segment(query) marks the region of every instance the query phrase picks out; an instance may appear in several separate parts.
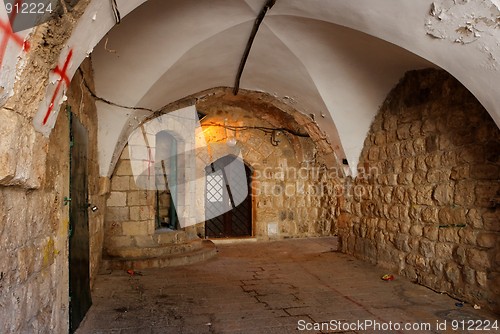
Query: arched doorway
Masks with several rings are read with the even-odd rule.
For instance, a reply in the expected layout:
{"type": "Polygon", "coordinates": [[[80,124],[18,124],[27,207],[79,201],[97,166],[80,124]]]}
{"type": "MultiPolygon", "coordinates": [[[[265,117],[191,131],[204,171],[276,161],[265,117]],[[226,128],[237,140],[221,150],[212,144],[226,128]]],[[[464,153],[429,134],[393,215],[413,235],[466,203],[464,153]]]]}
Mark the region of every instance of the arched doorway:
{"type": "Polygon", "coordinates": [[[242,160],[232,155],[227,155],[205,167],[206,175],[205,210],[207,219],[205,223],[205,238],[249,237],[253,235],[252,220],[252,202],[251,185],[252,171],[242,160]]]}

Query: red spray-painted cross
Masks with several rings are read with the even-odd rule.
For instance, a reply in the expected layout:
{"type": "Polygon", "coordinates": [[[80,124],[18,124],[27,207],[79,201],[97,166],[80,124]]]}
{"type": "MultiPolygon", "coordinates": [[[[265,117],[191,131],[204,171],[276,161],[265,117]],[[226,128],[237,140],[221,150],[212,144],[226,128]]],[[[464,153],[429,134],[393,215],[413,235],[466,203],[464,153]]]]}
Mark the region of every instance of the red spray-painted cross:
{"type": "Polygon", "coordinates": [[[49,107],[43,120],[42,125],[46,125],[47,122],[54,108],[54,103],[63,82],[66,84],[66,87],[69,87],[70,81],[66,73],[73,54],[72,48],[69,52],[62,69],[57,66],[53,72],[60,76],[60,78],[57,83],[57,85],[50,102],[49,107]]]}
{"type": "MultiPolygon", "coordinates": [[[[11,26],[14,22],[16,18],[17,14],[17,10],[12,10],[11,14],[9,17],[9,22],[5,22],[0,20],[0,30],[3,31],[3,35],[2,39],[0,43],[0,67],[1,67],[8,43],[12,40],[13,42],[27,52],[30,47],[29,42],[25,41],[19,36],[14,33],[11,26]]],[[[22,0],[16,0],[16,4],[11,7],[16,8],[20,8],[21,6],[22,0]]]]}

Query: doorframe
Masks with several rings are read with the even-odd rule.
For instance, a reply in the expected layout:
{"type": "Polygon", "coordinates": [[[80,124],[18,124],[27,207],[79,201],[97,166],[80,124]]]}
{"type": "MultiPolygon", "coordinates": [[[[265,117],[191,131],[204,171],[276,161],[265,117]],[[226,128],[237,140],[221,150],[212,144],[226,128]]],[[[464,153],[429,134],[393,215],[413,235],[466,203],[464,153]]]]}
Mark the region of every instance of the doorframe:
{"type": "MultiPolygon", "coordinates": [[[[248,196],[250,196],[250,223],[251,231],[250,235],[246,236],[238,236],[223,238],[224,239],[240,239],[253,238],[255,237],[256,221],[255,219],[257,211],[256,208],[256,191],[252,185],[254,181],[254,179],[256,172],[254,168],[248,162],[241,158],[232,154],[227,154],[206,165],[205,170],[214,162],[227,156],[233,156],[236,160],[240,160],[243,164],[246,172],[247,168],[249,172],[249,180],[247,184],[248,190],[248,196]]],[[[205,239],[222,239],[220,238],[208,237],[206,234],[206,225],[207,221],[205,220],[203,223],[205,235],[205,239]]],[[[207,187],[207,183],[205,178],[204,198],[206,202],[207,187]]],[[[231,211],[235,209],[233,208],[231,211]]]]}

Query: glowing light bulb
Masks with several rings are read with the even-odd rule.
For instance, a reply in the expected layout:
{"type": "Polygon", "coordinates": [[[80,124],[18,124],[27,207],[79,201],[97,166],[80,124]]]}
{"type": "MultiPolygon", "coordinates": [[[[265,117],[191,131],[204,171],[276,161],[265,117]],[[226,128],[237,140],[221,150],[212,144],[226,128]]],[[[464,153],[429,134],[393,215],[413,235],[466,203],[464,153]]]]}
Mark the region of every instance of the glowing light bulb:
{"type": "Polygon", "coordinates": [[[233,147],[237,144],[237,140],[233,137],[230,137],[232,138],[228,138],[226,141],[226,144],[231,147],[233,147]]]}

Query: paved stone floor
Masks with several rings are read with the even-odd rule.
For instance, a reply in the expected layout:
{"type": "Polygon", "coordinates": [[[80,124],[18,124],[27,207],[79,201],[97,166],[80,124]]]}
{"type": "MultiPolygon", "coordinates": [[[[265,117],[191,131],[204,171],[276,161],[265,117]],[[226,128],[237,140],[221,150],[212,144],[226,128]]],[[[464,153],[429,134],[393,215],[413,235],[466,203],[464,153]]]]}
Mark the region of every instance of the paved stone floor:
{"type": "MultiPolygon", "coordinates": [[[[398,277],[393,281],[382,281],[381,276],[387,272],[336,251],[336,238],[315,238],[253,243],[226,244],[218,246],[219,252],[216,257],[206,262],[186,266],[145,270],[139,275],[132,276],[120,270],[98,276],[93,294],[93,305],[76,334],[97,333],[268,333],[294,333],[301,329],[312,328],[309,333],[465,333],[464,329],[453,331],[453,325],[460,327],[473,319],[484,326],[500,317],[482,310],[476,310],[470,305],[457,306],[455,300],[398,277]],[[405,325],[414,326],[415,330],[396,329],[405,325]],[[430,323],[430,330],[415,327],[430,323]],[[329,326],[316,327],[327,321],[329,326]],[[371,322],[380,327],[366,326],[371,322]]],[[[480,331],[493,333],[500,331],[480,331]]]]}

